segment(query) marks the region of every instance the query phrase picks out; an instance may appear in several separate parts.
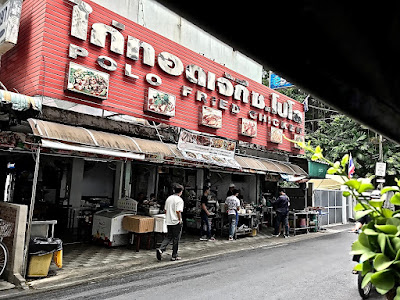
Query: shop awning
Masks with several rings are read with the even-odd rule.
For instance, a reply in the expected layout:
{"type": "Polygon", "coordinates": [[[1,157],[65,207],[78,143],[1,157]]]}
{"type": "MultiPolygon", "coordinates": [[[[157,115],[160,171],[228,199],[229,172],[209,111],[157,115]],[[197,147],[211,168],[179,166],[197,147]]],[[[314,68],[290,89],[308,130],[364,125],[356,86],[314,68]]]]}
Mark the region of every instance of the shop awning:
{"type": "Polygon", "coordinates": [[[340,190],[342,185],[348,180],[338,175],[331,175],[327,174],[325,179],[311,179],[310,178],[309,183],[313,183],[313,189],[315,190],[319,189],[340,190]]]}
{"type": "Polygon", "coordinates": [[[25,111],[29,109],[32,109],[37,111],[41,111],[42,109],[42,103],[39,97],[32,97],[16,93],[3,90],[0,90],[0,102],[3,104],[11,104],[11,109],[18,111],[25,111]]]}
{"type": "Polygon", "coordinates": [[[245,171],[256,173],[275,173],[291,175],[300,176],[307,176],[307,173],[303,169],[296,165],[288,162],[285,162],[260,158],[244,156],[240,156],[236,155],[235,158],[236,160],[245,171]]]}
{"type": "Polygon", "coordinates": [[[66,125],[35,119],[28,119],[30,125],[34,135],[39,136],[43,147],[58,150],[92,154],[104,156],[142,160],[146,157],[145,156],[136,142],[133,138],[127,136],[86,129],[85,128],[66,125]]]}

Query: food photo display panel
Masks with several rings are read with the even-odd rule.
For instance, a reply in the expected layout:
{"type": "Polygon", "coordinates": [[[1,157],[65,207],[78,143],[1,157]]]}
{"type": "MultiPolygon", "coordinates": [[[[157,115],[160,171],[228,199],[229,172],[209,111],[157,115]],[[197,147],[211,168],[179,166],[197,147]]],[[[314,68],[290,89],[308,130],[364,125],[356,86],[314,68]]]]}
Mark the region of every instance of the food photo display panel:
{"type": "Polygon", "coordinates": [[[240,128],[239,133],[244,136],[252,137],[256,137],[257,135],[257,122],[249,119],[243,118],[241,118],[239,128],[240,128]]]}
{"type": "Polygon", "coordinates": [[[217,128],[222,128],[222,111],[220,110],[205,106],[202,106],[202,110],[200,118],[200,124],[209,127],[219,129],[217,128]]]}
{"type": "Polygon", "coordinates": [[[88,68],[72,62],[70,62],[69,66],[68,79],[67,90],[95,97],[102,99],[107,99],[108,95],[109,87],[109,74],[88,68]]]}
{"type": "Polygon", "coordinates": [[[150,112],[170,117],[174,117],[176,108],[176,100],[175,96],[149,87],[147,99],[146,98],[144,110],[150,112]]]}
{"type": "Polygon", "coordinates": [[[283,141],[283,131],[284,130],[273,127],[271,129],[271,142],[274,143],[281,144],[283,141]]]}

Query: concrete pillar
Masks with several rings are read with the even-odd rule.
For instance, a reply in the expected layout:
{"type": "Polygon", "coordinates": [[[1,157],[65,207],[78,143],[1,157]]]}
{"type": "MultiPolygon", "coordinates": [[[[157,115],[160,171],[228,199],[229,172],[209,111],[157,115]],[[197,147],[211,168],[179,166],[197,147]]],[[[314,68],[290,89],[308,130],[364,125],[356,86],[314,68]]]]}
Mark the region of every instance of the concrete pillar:
{"type": "Polygon", "coordinates": [[[257,193],[257,179],[256,177],[260,175],[249,175],[251,176],[246,176],[248,177],[246,181],[248,183],[246,188],[247,188],[248,199],[244,198],[244,201],[248,203],[257,203],[258,200],[256,199],[258,198],[257,193]]]}
{"type": "Polygon", "coordinates": [[[347,187],[343,185],[341,187],[342,206],[342,222],[343,224],[347,224],[348,219],[347,212],[347,202],[349,197],[344,197],[343,195],[343,191],[347,190],[347,187]]]}
{"type": "Polygon", "coordinates": [[[124,191],[123,195],[129,197],[130,199],[131,195],[131,182],[132,166],[131,161],[127,161],[125,164],[125,176],[124,187],[124,191]]]}
{"type": "Polygon", "coordinates": [[[72,207],[73,208],[78,208],[81,206],[82,190],[83,183],[84,165],[84,159],[78,158],[74,158],[73,161],[72,168],[71,181],[70,194],[69,203],[72,207]]]}
{"type": "Polygon", "coordinates": [[[148,179],[147,194],[148,199],[150,199],[150,194],[155,193],[156,193],[156,189],[157,171],[157,166],[149,166],[150,174],[148,179]]]}
{"type": "Polygon", "coordinates": [[[25,280],[21,274],[23,274],[23,267],[24,251],[26,228],[28,209],[28,205],[23,205],[0,202],[0,218],[5,220],[14,224],[13,236],[4,238],[3,242],[5,243],[9,251],[9,259],[4,273],[6,280],[18,286],[25,288],[28,288],[25,284],[25,280]]]}
{"type": "Polygon", "coordinates": [[[114,184],[114,191],[113,195],[114,207],[118,206],[117,205],[117,201],[121,198],[122,198],[123,178],[123,162],[118,161],[117,163],[116,161],[115,179],[114,184]]]}
{"type": "Polygon", "coordinates": [[[203,193],[203,187],[205,183],[204,180],[204,170],[202,169],[197,169],[196,180],[196,195],[197,199],[200,199],[203,193]]]}

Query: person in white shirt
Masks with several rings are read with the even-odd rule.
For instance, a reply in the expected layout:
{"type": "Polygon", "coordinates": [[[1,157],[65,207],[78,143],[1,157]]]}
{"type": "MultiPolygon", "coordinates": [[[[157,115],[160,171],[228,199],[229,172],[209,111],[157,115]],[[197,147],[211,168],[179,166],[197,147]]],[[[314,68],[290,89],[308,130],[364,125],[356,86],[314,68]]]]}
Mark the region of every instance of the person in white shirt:
{"type": "Polygon", "coordinates": [[[239,190],[235,189],[232,191],[232,195],[226,198],[225,205],[228,214],[229,228],[229,240],[232,241],[235,234],[236,228],[236,218],[237,212],[240,208],[240,200],[237,198],[239,194],[239,190]]]}
{"type": "Polygon", "coordinates": [[[156,256],[158,260],[162,260],[162,255],[168,245],[172,242],[173,244],[172,252],[172,256],[171,260],[173,261],[182,259],[178,255],[178,244],[181,236],[182,226],[182,214],[184,206],[184,202],[181,196],[184,189],[182,185],[176,183],[173,188],[174,190],[174,194],[168,197],[166,201],[164,210],[166,214],[167,235],[162,242],[160,248],[156,250],[156,256]]]}

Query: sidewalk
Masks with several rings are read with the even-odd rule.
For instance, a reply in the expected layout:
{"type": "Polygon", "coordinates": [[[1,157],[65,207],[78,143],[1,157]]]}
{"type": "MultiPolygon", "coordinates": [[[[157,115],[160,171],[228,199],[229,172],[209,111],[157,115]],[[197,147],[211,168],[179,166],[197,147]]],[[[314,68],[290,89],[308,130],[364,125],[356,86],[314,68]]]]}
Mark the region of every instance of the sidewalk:
{"type": "Polygon", "coordinates": [[[353,224],[332,226],[323,231],[304,234],[298,234],[287,239],[280,237],[271,237],[271,228],[265,228],[253,237],[241,237],[234,241],[228,241],[227,238],[219,238],[215,241],[199,241],[199,237],[190,235],[185,235],[181,240],[179,247],[179,254],[183,259],[175,262],[170,262],[171,245],[168,249],[161,262],[156,259],[155,250],[144,250],[142,249],[138,252],[126,246],[113,248],[89,244],[73,244],[64,246],[63,269],[56,269],[53,263],[49,271],[56,270],[56,275],[41,279],[28,279],[27,283],[31,289],[30,291],[25,291],[18,289],[13,289],[6,291],[0,292],[0,299],[6,299],[13,296],[32,293],[32,289],[39,291],[52,290],[70,286],[78,285],[90,281],[96,281],[110,277],[114,277],[156,268],[166,267],[176,264],[190,263],[229,253],[259,248],[270,248],[302,240],[312,239],[348,230],[353,227],[353,224]]]}

